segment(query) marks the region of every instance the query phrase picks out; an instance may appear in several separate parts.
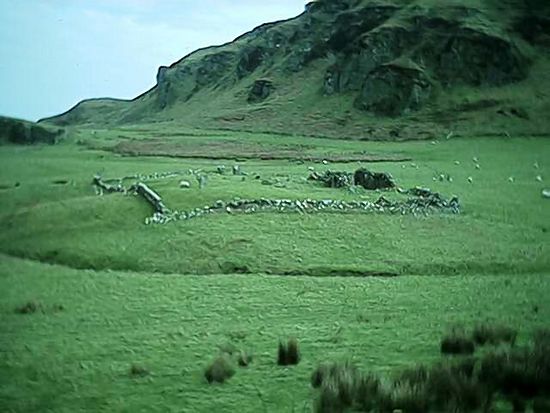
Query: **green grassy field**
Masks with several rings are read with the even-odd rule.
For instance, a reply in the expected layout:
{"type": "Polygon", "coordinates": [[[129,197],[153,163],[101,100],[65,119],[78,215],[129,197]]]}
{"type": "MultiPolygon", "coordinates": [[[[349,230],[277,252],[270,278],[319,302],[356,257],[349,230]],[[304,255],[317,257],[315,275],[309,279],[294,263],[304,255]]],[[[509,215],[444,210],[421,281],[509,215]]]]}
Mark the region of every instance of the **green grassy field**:
{"type": "Polygon", "coordinates": [[[68,132],[69,140],[56,146],[0,146],[0,411],[263,411],[310,411],[316,394],[308,379],[319,362],[350,359],[366,370],[388,375],[403,367],[440,360],[439,341],[447,330],[457,325],[468,327],[482,321],[508,324],[520,330],[519,341],[526,344],[534,330],[550,326],[550,277],[550,203],[540,195],[550,179],[550,141],[542,139],[453,139],[430,142],[385,143],[223,132],[171,131],[151,128],[68,132]],[[400,187],[426,186],[447,196],[458,195],[462,205],[461,215],[400,216],[366,213],[296,213],[218,214],[160,225],[144,225],[152,209],[138,197],[119,194],[96,196],[90,181],[95,172],[112,179],[138,173],[182,172],[182,176],[147,181],[172,208],[186,210],[237,197],[260,198],[374,200],[381,195],[396,199],[398,193],[324,188],[307,180],[309,168],[353,171],[360,166],[392,173],[400,187]],[[286,160],[175,158],[148,156],[120,156],[115,147],[122,140],[139,144],[151,138],[161,139],[165,148],[177,142],[184,157],[186,145],[194,151],[207,141],[210,156],[237,140],[260,151],[301,153],[320,158],[364,155],[410,157],[410,162],[328,163],[286,160]],[[228,345],[253,353],[254,361],[223,385],[208,385],[202,374],[207,364],[228,345]],[[297,367],[276,366],[277,341],[296,336],[303,356],[297,367]],[[248,176],[216,175],[217,164],[229,169],[237,162],[248,176]],[[14,310],[30,301],[39,304],[39,312],[21,315],[14,310]],[[207,187],[200,189],[189,168],[209,175],[207,187]],[[132,364],[144,366],[151,374],[140,378],[129,375],[132,364]],[[395,277],[345,276],[387,272],[395,277]],[[179,189],[181,179],[190,181],[191,189],[179,189]],[[439,174],[450,174],[452,182],[437,180],[439,174]],[[244,268],[248,274],[233,274],[244,268]]]}

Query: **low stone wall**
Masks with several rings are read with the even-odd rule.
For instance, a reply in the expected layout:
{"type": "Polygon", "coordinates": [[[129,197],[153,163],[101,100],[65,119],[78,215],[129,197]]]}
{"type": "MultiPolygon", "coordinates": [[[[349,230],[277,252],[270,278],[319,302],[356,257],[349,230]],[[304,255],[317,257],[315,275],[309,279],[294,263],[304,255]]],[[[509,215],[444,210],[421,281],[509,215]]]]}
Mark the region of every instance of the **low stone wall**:
{"type": "Polygon", "coordinates": [[[141,182],[132,186],[129,190],[144,198],[154,209],[156,214],[160,214],[167,215],[171,213],[170,209],[165,205],[160,195],[153,190],[145,184],[141,182]]]}
{"type": "Polygon", "coordinates": [[[301,213],[331,212],[336,213],[352,212],[371,213],[426,215],[437,212],[456,214],[460,213],[460,204],[457,196],[447,200],[438,194],[429,192],[427,195],[410,197],[405,200],[394,201],[381,196],[375,201],[347,201],[327,199],[323,200],[306,199],[302,200],[278,199],[235,199],[227,202],[219,200],[213,204],[187,211],[172,210],[169,214],[156,213],[151,217],[146,218],[145,224],[163,224],[174,221],[188,220],[215,213],[225,213],[229,214],[240,213],[248,214],[260,212],[301,213]]]}

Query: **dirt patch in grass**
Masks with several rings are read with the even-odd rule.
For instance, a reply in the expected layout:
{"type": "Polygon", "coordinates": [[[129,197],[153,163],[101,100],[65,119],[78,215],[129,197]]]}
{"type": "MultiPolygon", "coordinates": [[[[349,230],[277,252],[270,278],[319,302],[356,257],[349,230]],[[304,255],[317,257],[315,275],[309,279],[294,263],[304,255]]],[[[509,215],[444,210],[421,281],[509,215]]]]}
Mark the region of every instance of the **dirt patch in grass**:
{"type": "Polygon", "coordinates": [[[177,142],[160,139],[149,139],[137,141],[121,141],[109,149],[117,153],[128,156],[159,156],[179,158],[224,159],[249,159],[303,161],[319,162],[323,161],[334,162],[399,162],[410,161],[411,157],[406,157],[395,154],[372,154],[360,152],[310,154],[305,151],[313,149],[306,145],[271,145],[252,142],[226,140],[222,141],[200,142],[177,142]]]}

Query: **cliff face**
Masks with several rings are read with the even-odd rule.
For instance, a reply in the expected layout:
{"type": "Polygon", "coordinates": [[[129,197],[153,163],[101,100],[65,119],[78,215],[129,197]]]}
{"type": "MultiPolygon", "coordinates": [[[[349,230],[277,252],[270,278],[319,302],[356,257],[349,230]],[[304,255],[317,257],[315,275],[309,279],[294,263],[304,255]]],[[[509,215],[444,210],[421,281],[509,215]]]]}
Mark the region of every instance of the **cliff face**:
{"type": "Polygon", "coordinates": [[[333,110],[355,111],[352,116],[397,117],[424,110],[441,95],[451,94],[455,88],[496,88],[505,86],[528,78],[532,64],[541,53],[547,57],[550,21],[548,6],[545,1],[525,0],[496,1],[492,0],[449,1],[420,0],[412,1],[323,0],[310,3],[303,14],[290,20],[263,25],[225,45],[198,50],[168,67],[162,67],[158,70],[156,87],[130,102],[102,100],[83,102],[69,112],[47,120],[57,124],[107,123],[112,124],[156,120],[185,120],[188,114],[218,119],[239,109],[246,117],[254,104],[264,108],[276,97],[278,109],[274,116],[300,112],[301,104],[326,106],[328,102],[339,102],[333,110]],[[257,94],[258,81],[269,86],[257,94]]]}

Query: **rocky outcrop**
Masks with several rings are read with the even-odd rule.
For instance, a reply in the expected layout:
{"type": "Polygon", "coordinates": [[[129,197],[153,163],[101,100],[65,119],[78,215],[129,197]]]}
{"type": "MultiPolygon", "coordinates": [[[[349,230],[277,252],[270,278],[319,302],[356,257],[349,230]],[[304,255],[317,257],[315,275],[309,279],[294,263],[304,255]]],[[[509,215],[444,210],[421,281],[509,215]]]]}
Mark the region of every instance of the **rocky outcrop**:
{"type": "Polygon", "coordinates": [[[389,116],[397,116],[409,113],[422,107],[424,103],[428,101],[432,95],[433,89],[432,83],[423,70],[410,62],[396,62],[382,65],[373,70],[368,74],[359,96],[356,100],[355,105],[360,109],[373,112],[378,115],[389,116]]]}
{"type": "Polygon", "coordinates": [[[206,87],[219,85],[224,77],[229,75],[234,72],[234,61],[236,57],[236,53],[231,51],[220,50],[216,50],[206,54],[198,59],[183,60],[182,64],[178,63],[168,67],[163,67],[159,68],[156,87],[158,107],[162,110],[178,101],[184,102],[188,100],[197,92],[206,87]]]}
{"type": "Polygon", "coordinates": [[[258,79],[253,84],[248,96],[248,103],[255,103],[260,102],[264,100],[270,96],[274,88],[273,81],[269,79],[258,79]]]}
{"type": "Polygon", "coordinates": [[[355,185],[361,186],[366,189],[372,190],[392,188],[396,186],[390,174],[386,173],[382,173],[372,172],[364,168],[360,168],[354,172],[354,179],[355,185]]]}
{"type": "Polygon", "coordinates": [[[27,145],[41,143],[50,144],[54,144],[59,140],[60,136],[64,133],[64,129],[53,129],[41,126],[33,123],[11,118],[4,117],[0,117],[0,142],[5,142],[15,144],[27,145]]]}
{"type": "MultiPolygon", "coordinates": [[[[216,108],[216,99],[204,99],[214,90],[218,93],[228,91],[226,100],[238,105],[265,100],[271,93],[273,84],[278,84],[278,104],[290,106],[311,103],[311,90],[319,94],[319,100],[328,95],[342,94],[344,99],[353,100],[357,109],[379,116],[398,116],[422,109],[431,101],[436,90],[444,92],[456,86],[501,86],[527,77],[530,63],[525,45],[530,43],[538,47],[549,40],[547,5],[540,0],[508,0],[505,9],[487,0],[480,0],[481,7],[466,6],[458,2],[433,2],[429,4],[421,0],[396,1],[378,0],[318,0],[307,5],[303,14],[293,19],[263,25],[225,45],[198,50],[169,66],[159,68],[156,87],[131,102],[103,100],[75,107],[68,113],[50,120],[58,125],[103,121],[112,123],[139,121],[145,115],[150,119],[176,105],[192,105],[196,102],[216,108]],[[308,91],[291,92],[293,82],[305,87],[308,91]],[[260,82],[267,77],[272,84],[260,82]],[[257,78],[251,91],[249,85],[257,78]]],[[[215,118],[215,113],[204,110],[215,118]]]]}

